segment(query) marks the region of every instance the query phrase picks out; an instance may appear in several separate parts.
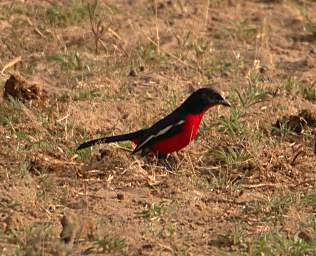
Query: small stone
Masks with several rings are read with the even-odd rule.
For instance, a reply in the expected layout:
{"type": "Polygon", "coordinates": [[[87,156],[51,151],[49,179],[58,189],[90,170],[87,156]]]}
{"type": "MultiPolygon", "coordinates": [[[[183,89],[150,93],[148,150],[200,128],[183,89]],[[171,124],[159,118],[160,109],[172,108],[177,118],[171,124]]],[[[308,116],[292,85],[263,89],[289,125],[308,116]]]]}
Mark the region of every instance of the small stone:
{"type": "Polygon", "coordinates": [[[137,72],[133,69],[132,68],[129,72],[128,76],[135,77],[137,76],[137,72]]]}
{"type": "Polygon", "coordinates": [[[124,200],[124,194],[120,193],[117,194],[117,199],[121,201],[122,200],[124,200]]]}

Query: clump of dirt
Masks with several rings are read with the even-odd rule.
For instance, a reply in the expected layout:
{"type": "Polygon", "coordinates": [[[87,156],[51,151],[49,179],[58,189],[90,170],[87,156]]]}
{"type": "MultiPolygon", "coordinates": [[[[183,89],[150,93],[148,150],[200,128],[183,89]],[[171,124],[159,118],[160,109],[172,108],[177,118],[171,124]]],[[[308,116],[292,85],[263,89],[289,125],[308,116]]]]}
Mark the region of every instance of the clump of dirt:
{"type": "Polygon", "coordinates": [[[3,95],[5,99],[8,99],[10,96],[23,102],[25,102],[33,100],[37,101],[38,103],[42,103],[46,101],[48,98],[48,91],[42,87],[44,86],[39,84],[30,82],[23,78],[22,76],[18,75],[11,75],[9,79],[6,82],[4,88],[4,93],[3,95]]]}
{"type": "Polygon", "coordinates": [[[273,126],[275,128],[280,129],[285,126],[290,130],[298,134],[302,132],[304,128],[309,127],[313,128],[316,127],[316,112],[312,112],[311,110],[304,109],[301,111],[296,115],[284,116],[280,119],[279,118],[273,126]]]}
{"type": "Polygon", "coordinates": [[[305,109],[303,110],[299,113],[299,117],[300,115],[306,122],[307,126],[311,127],[315,127],[316,125],[316,112],[313,112],[309,110],[305,109]]]}
{"type": "Polygon", "coordinates": [[[59,175],[63,176],[72,177],[72,178],[76,177],[78,165],[71,161],[65,161],[61,159],[56,155],[49,154],[45,154],[37,152],[36,154],[32,154],[28,155],[29,161],[28,172],[32,174],[32,175],[39,176],[45,173],[54,173],[55,175],[59,175]],[[64,167],[67,166],[67,168],[64,167]]]}

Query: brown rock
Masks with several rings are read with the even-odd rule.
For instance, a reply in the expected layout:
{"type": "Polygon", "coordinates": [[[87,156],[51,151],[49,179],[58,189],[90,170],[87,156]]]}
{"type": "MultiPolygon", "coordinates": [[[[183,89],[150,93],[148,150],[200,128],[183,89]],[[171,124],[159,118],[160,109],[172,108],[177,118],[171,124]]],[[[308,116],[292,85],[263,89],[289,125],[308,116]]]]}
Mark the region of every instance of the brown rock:
{"type": "Polygon", "coordinates": [[[11,75],[9,79],[6,82],[4,88],[4,93],[3,95],[6,100],[10,97],[20,100],[23,102],[34,100],[40,102],[45,102],[48,97],[48,92],[42,85],[34,83],[29,82],[25,79],[19,75],[11,75]]]}

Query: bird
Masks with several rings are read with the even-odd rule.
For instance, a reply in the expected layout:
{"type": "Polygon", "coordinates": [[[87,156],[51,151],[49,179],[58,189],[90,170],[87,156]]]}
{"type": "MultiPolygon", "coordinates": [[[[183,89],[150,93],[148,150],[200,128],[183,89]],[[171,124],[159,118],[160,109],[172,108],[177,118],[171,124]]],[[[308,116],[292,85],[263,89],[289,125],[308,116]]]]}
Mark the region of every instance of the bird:
{"type": "Polygon", "coordinates": [[[207,110],[216,105],[221,105],[231,107],[231,103],[226,99],[223,98],[217,89],[210,87],[205,87],[196,90],[177,108],[171,113],[148,128],[125,134],[105,137],[100,138],[85,142],[78,146],[77,150],[79,150],[93,146],[97,144],[125,141],[132,141],[136,146],[132,152],[132,154],[139,152],[145,152],[152,151],[158,153],[159,156],[166,157],[171,153],[179,151],[188,145],[196,136],[202,118],[207,110]]]}

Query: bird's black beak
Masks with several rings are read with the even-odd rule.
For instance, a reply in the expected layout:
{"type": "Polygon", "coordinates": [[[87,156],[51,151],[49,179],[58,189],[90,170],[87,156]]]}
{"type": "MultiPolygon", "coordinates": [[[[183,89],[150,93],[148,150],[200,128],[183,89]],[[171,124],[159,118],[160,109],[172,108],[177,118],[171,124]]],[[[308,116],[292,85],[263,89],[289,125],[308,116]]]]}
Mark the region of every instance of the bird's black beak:
{"type": "Polygon", "coordinates": [[[224,106],[231,107],[231,104],[228,100],[224,99],[222,100],[218,103],[224,106]]]}

